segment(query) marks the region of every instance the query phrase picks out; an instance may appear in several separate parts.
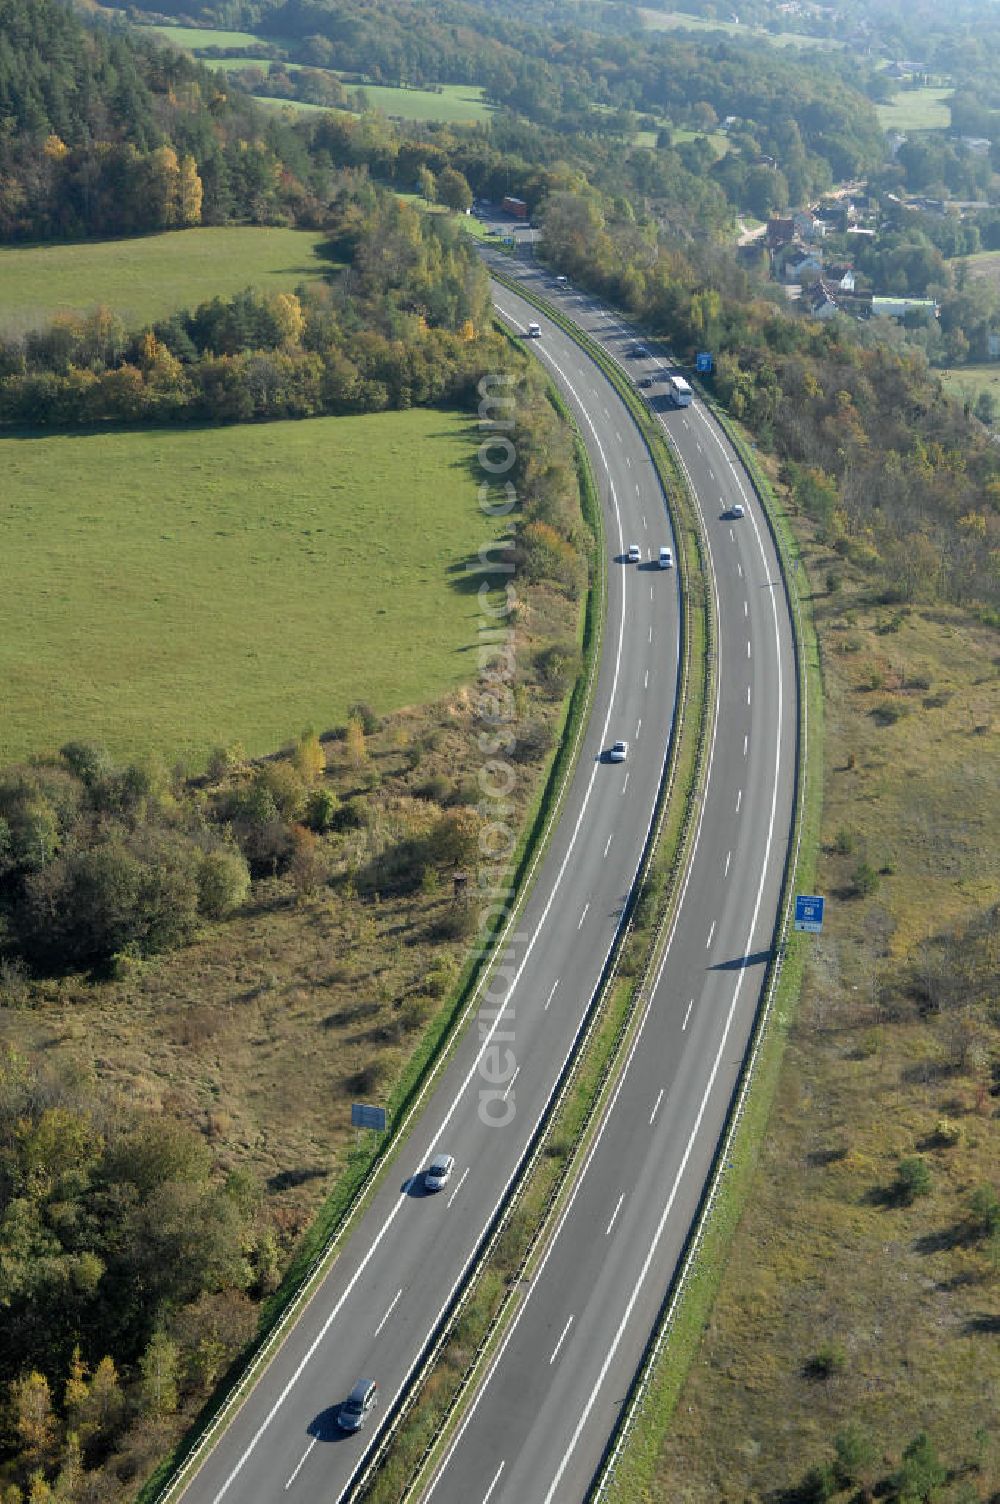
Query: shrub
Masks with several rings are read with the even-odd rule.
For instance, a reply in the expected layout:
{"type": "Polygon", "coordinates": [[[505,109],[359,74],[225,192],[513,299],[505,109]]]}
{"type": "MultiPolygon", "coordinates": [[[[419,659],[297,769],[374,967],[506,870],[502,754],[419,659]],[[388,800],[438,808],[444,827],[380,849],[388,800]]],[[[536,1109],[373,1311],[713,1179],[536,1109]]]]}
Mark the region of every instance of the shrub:
{"type": "Polygon", "coordinates": [[[805,1366],[808,1376],[815,1379],[828,1379],[842,1372],[846,1364],[846,1355],[842,1345],[835,1342],[826,1342],[808,1360],[805,1366]]]}
{"type": "Polygon", "coordinates": [[[348,719],[358,721],[365,735],[373,735],[381,729],[381,719],[367,702],[360,701],[351,705],[348,709],[348,719]]]}
{"type": "Polygon", "coordinates": [[[251,882],[249,868],[243,854],[232,846],[218,848],[205,854],[199,867],[197,880],[199,897],[198,907],[200,914],[212,919],[221,919],[243,905],[249,893],[251,882]]]}
{"type": "Polygon", "coordinates": [[[310,829],[318,833],[323,833],[333,825],[338,811],[339,801],[336,794],[330,789],[322,787],[313,790],[308,799],[305,814],[305,822],[310,829]]]}
{"type": "Polygon", "coordinates": [[[993,1236],[1000,1232],[1000,1197],[993,1185],[983,1185],[976,1189],[971,1198],[970,1207],[976,1227],[982,1236],[993,1236]]]}
{"type": "Polygon", "coordinates": [[[879,890],[880,879],[877,871],[868,861],[862,861],[857,865],[852,874],[851,882],[854,895],[860,897],[869,897],[879,890]]]}
{"type": "Polygon", "coordinates": [[[541,761],[550,749],[552,742],[552,735],[548,727],[542,723],[534,722],[524,727],[518,735],[510,753],[512,760],[517,763],[527,763],[541,761]]]}
{"type": "Polygon", "coordinates": [[[833,849],[836,854],[845,856],[853,854],[857,846],[857,839],[856,834],[845,827],[840,827],[834,839],[833,849]]]}
{"type": "Polygon", "coordinates": [[[825,1504],[837,1491],[837,1479],[833,1468],[828,1463],[812,1467],[804,1476],[795,1493],[795,1497],[802,1504],[825,1504]]]}
{"type": "Polygon", "coordinates": [[[899,1160],[894,1188],[896,1198],[902,1205],[910,1205],[916,1198],[929,1194],[932,1184],[932,1176],[926,1161],[920,1156],[912,1156],[899,1160]]]}

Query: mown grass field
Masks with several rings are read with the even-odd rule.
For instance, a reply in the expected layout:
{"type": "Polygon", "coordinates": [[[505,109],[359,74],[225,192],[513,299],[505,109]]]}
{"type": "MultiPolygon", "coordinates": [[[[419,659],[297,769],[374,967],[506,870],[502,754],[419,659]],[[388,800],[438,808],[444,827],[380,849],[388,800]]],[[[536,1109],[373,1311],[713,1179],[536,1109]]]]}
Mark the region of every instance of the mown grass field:
{"type": "Polygon", "coordinates": [[[710,33],[722,33],[744,39],[749,38],[766,41],[775,46],[805,49],[842,50],[843,45],[839,40],[789,32],[773,33],[763,29],[721,20],[708,20],[678,11],[663,11],[645,7],[638,7],[643,27],[653,30],[686,30],[710,33]]]}
{"type": "Polygon", "coordinates": [[[212,429],[12,438],[0,440],[5,481],[0,546],[12,588],[0,595],[0,677],[6,696],[0,730],[0,762],[55,748],[73,737],[98,739],[123,756],[147,749],[200,766],[213,745],[240,740],[253,755],[272,751],[310,724],[319,731],[344,722],[346,707],[360,696],[381,710],[437,699],[474,673],[475,597],[463,591],[460,563],[490,535],[476,504],[468,419],[460,414],[415,410],[403,413],[212,429]]]}
{"type": "Polygon", "coordinates": [[[877,104],[876,111],[883,130],[913,131],[946,129],[950,124],[950,111],[946,102],[954,93],[953,87],[933,87],[929,86],[911,90],[901,90],[890,104],[877,104]]]}
{"type": "Polygon", "coordinates": [[[990,362],[941,369],[938,373],[947,392],[962,401],[969,400],[973,402],[980,393],[986,391],[1000,401],[1000,362],[990,362]]]}
{"type": "Polygon", "coordinates": [[[176,46],[196,53],[199,49],[210,47],[231,48],[254,45],[264,42],[275,42],[274,38],[261,36],[245,31],[190,27],[179,25],[157,25],[149,28],[176,46]]]}
{"type": "MultiPolygon", "coordinates": [[[[362,87],[372,106],[393,117],[418,121],[460,122],[486,119],[491,112],[478,85],[444,84],[440,90],[407,89],[365,84],[351,87],[362,87]]],[[[247,32],[215,30],[178,26],[159,26],[152,29],[174,44],[196,53],[208,46],[232,48],[264,43],[281,46],[279,39],[247,32]]],[[[201,58],[206,65],[223,71],[256,66],[267,72],[269,60],[255,57],[238,56],[227,58],[201,58]]],[[[295,111],[314,112],[321,107],[296,102],[262,99],[261,103],[286,105],[295,111]]],[[[284,63],[287,71],[298,71],[302,64],[284,63]]]]}
{"type": "MultiPolygon", "coordinates": [[[[456,122],[485,120],[490,115],[490,107],[484,102],[481,88],[467,85],[443,85],[441,92],[364,84],[347,86],[352,93],[356,89],[362,91],[370,107],[394,118],[422,121],[456,122]]],[[[326,108],[302,103],[292,100],[275,100],[256,95],[258,103],[269,106],[279,104],[296,111],[321,111],[326,108]]],[[[244,65],[252,65],[259,60],[243,60],[244,65]]]]}
{"type": "Polygon", "coordinates": [[[318,255],[324,237],[319,233],[274,227],[231,226],[190,229],[131,239],[0,248],[0,331],[9,335],[35,327],[61,312],[86,312],[101,304],[111,307],[133,326],[164,316],[179,307],[191,307],[217,294],[225,296],[252,284],[263,291],[289,291],[301,282],[322,277],[333,265],[318,255]]]}
{"type": "Polygon", "coordinates": [[[965,267],[970,278],[986,280],[1000,285],[1000,250],[988,250],[979,252],[960,258],[955,258],[955,265],[965,267]]]}

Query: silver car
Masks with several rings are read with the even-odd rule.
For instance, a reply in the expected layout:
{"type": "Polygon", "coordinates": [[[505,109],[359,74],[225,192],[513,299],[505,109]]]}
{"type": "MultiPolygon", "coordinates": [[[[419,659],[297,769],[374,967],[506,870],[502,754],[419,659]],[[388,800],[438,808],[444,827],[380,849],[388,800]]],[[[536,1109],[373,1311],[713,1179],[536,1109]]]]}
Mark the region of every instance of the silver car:
{"type": "Polygon", "coordinates": [[[377,1402],[377,1385],[374,1380],[366,1379],[358,1382],[347,1399],[341,1406],[337,1414],[337,1424],[341,1430],[352,1432],[361,1429],[377,1402]]]}
{"type": "Polygon", "coordinates": [[[453,1156],[444,1153],[435,1156],[424,1175],[424,1186],[429,1191],[437,1191],[443,1188],[450,1180],[454,1167],[455,1161],[453,1156]]]}

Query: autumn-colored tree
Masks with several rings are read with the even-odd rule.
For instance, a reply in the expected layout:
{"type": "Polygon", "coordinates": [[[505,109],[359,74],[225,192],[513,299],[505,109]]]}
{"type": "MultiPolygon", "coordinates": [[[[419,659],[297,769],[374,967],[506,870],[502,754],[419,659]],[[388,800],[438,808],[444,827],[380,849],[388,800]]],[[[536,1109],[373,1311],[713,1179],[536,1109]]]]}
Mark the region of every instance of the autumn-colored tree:
{"type": "Polygon", "coordinates": [[[82,1444],[86,1445],[92,1438],[107,1439],[113,1436],[121,1423],[125,1407],[125,1401],[113,1359],[106,1355],[98,1363],[89,1384],[86,1395],[78,1405],[73,1419],[82,1444]]]}
{"type": "Polygon", "coordinates": [[[88,1370],[83,1361],[79,1344],[75,1344],[71,1357],[68,1376],[64,1391],[63,1408],[67,1423],[75,1430],[79,1430],[79,1420],[81,1409],[88,1397],[89,1387],[87,1380],[88,1370]]]}
{"type": "Polygon", "coordinates": [[[11,1409],[12,1423],[25,1464],[46,1467],[52,1463],[58,1442],[58,1425],[53,1410],[50,1388],[47,1378],[35,1369],[11,1384],[11,1409]]]}
{"type": "Polygon", "coordinates": [[[436,183],[438,200],[455,211],[463,212],[472,206],[472,194],[467,180],[462,173],[450,167],[446,167],[439,173],[436,183]]]}
{"type": "Polygon", "coordinates": [[[186,155],[180,159],[177,182],[177,223],[184,227],[194,226],[200,224],[203,198],[203,185],[197,169],[197,164],[192,156],[186,155]]]}
{"type": "Polygon", "coordinates": [[[280,333],[282,343],[286,346],[295,346],[300,344],[306,326],[306,322],[300,299],[296,295],[289,293],[278,293],[271,301],[270,306],[280,333]]]}
{"type": "Polygon", "coordinates": [[[368,755],[364,730],[360,719],[352,717],[347,724],[345,735],[345,748],[347,760],[350,766],[356,769],[362,768],[368,762],[368,755]]]}
{"type": "Polygon", "coordinates": [[[320,886],[327,874],[327,869],[320,841],[314,832],[297,824],[292,831],[293,848],[289,869],[289,876],[300,898],[309,896],[320,886]]]}
{"type": "Polygon", "coordinates": [[[313,730],[302,732],[293,755],[293,764],[307,788],[311,788],[326,771],[326,760],[324,751],[319,738],[313,730]]]}
{"type": "Polygon", "coordinates": [[[140,1361],[142,1402],[146,1414],[161,1417],[175,1412],[178,1404],[178,1382],[179,1352],[178,1345],[161,1330],[157,1330],[152,1336],[140,1361]]]}

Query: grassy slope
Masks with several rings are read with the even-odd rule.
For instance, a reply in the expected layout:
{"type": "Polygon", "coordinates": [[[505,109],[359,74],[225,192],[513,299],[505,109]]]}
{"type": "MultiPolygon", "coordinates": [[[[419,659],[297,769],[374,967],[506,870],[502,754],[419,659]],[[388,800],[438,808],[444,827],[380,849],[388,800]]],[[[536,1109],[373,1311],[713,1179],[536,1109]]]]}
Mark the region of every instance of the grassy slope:
{"type": "Polygon", "coordinates": [[[946,391],[957,399],[974,401],[981,392],[988,392],[995,398],[1000,399],[1000,364],[994,362],[939,369],[938,373],[946,391]]]}
{"type": "MultiPolygon", "coordinates": [[[[814,602],[824,649],[828,730],[823,854],[816,891],[830,895],[827,931],[815,942],[753,1193],[732,1248],[728,1271],[659,1457],[657,1496],[686,1504],[784,1498],[810,1466],[830,1460],[834,1433],[853,1421],[869,1428],[878,1447],[872,1477],[885,1477],[916,1432],[927,1426],[953,1468],[979,1458],[975,1499],[1000,1486],[1000,1452],[992,1408],[1000,1377],[995,1338],[1000,1292],[984,1246],[957,1238],[973,1187],[997,1176],[1000,1124],[988,1089],[990,1033],[984,1007],[960,1018],[923,1019],[891,996],[891,985],[924,942],[996,901],[1000,886],[1000,820],[992,793],[1000,779],[1000,744],[986,732],[1000,711],[994,642],[985,630],[949,610],[902,613],[872,605],[848,583],[843,592],[814,602]],[[884,1201],[899,1157],[921,1152],[934,1176],[931,1195],[907,1208],[884,1201]],[[824,1342],[843,1348],[843,1370],[824,1382],[804,1377],[804,1367],[824,1342]],[[877,893],[865,900],[850,896],[850,874],[861,857],[886,870],[877,893]],[[934,1143],[935,1124],[953,1118],[962,1136],[954,1147],[934,1143]],[[884,702],[905,712],[894,725],[879,724],[884,702]],[[854,850],[839,855],[833,845],[840,830],[854,850]]],[[[813,580],[842,570],[836,558],[812,548],[813,580]]]]}
{"type": "Polygon", "coordinates": [[[150,28],[176,46],[195,52],[200,48],[211,47],[230,48],[253,45],[261,42],[273,42],[274,38],[267,38],[245,31],[189,27],[178,25],[158,25],[150,28]]]}
{"type": "MultiPolygon", "coordinates": [[[[444,84],[440,92],[365,84],[364,88],[372,106],[391,116],[412,120],[454,122],[486,119],[490,111],[482,97],[482,89],[474,85],[444,84]]],[[[180,26],[161,26],[154,29],[176,45],[196,53],[206,46],[238,47],[260,42],[275,43],[276,39],[245,32],[214,31],[180,26]]],[[[208,66],[223,70],[259,66],[266,74],[269,60],[249,57],[234,57],[219,59],[202,59],[208,66]]],[[[280,101],[294,110],[309,112],[319,108],[294,101],[280,101]]],[[[287,70],[294,71],[303,65],[286,63],[287,70]]],[[[279,102],[265,99],[269,105],[279,102]]]]}
{"type": "Polygon", "coordinates": [[[300,282],[325,275],[332,264],[319,258],[320,234],[290,229],[240,226],[181,230],[147,237],[107,241],[0,248],[0,331],[9,335],[34,327],[61,311],[86,311],[98,304],[108,304],[132,326],[160,317],[181,306],[191,307],[217,294],[225,296],[252,284],[264,291],[290,290],[300,282]]]}
{"type": "MultiPolygon", "coordinates": [[[[418,121],[435,121],[450,122],[483,120],[489,117],[490,109],[483,101],[481,88],[469,85],[442,85],[442,92],[413,89],[404,89],[364,84],[359,86],[347,86],[352,90],[357,87],[362,89],[371,108],[382,111],[387,116],[418,121]]],[[[291,100],[279,102],[259,95],[258,103],[266,105],[285,105],[292,110],[313,111],[322,108],[291,100]]]]}
{"type": "Polygon", "coordinates": [[[950,111],[944,102],[955,93],[952,87],[926,87],[917,89],[900,91],[891,104],[880,104],[876,106],[876,111],[883,130],[913,131],[946,129],[950,123],[950,111]]]}
{"type": "Polygon", "coordinates": [[[643,27],[653,30],[686,30],[694,32],[722,33],[743,39],[750,38],[767,41],[776,46],[806,49],[841,50],[844,44],[837,40],[790,32],[771,33],[765,30],[727,21],[702,19],[679,11],[666,12],[645,7],[638,7],[643,27]]]}
{"type": "Polygon", "coordinates": [[[5,490],[0,549],[19,590],[0,595],[0,676],[7,697],[0,729],[0,762],[81,737],[96,737],[123,754],[146,747],[199,760],[215,744],[239,739],[254,753],[268,752],[311,723],[321,730],[343,721],[346,707],[360,693],[380,710],[439,696],[470,676],[476,600],[455,587],[455,567],[488,536],[475,504],[467,419],[463,415],[413,410],[407,413],[215,429],[3,439],[5,490]]]}

